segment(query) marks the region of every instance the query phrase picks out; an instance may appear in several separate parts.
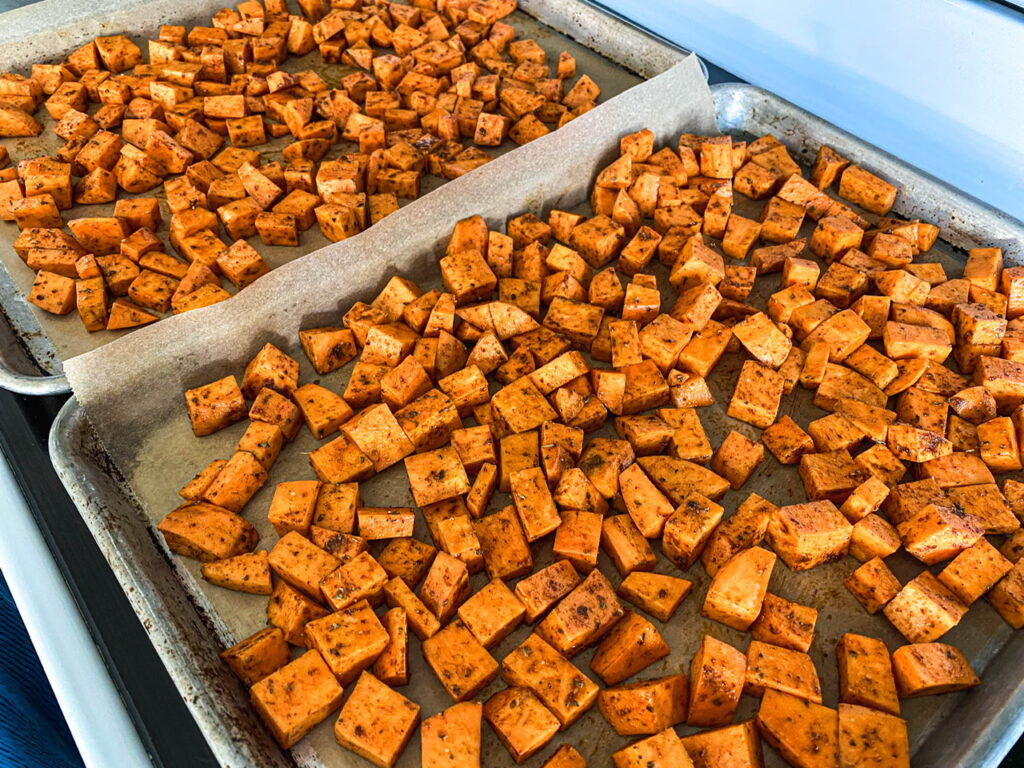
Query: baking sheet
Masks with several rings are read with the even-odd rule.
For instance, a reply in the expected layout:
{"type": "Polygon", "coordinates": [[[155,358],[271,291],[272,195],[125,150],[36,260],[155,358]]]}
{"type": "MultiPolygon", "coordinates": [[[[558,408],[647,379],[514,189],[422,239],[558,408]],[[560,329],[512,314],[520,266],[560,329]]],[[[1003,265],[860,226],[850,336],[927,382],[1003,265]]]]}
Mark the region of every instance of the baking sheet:
{"type": "MultiPolygon", "coordinates": [[[[509,18],[521,38],[534,38],[553,62],[561,51],[568,51],[577,59],[577,77],[588,74],[602,87],[601,103],[673,65],[683,54],[578,1],[528,0],[509,18]]],[[[36,274],[19,259],[12,246],[19,233],[15,223],[0,221],[0,309],[13,338],[10,352],[0,354],[0,385],[17,390],[47,388],[46,393],[68,391],[64,379],[42,383],[22,380],[36,369],[59,376],[65,360],[126,335],[131,331],[87,333],[75,312],[61,317],[42,311],[24,300],[36,274]]],[[[155,36],[160,23],[204,24],[223,4],[206,0],[173,5],[162,0],[145,16],[140,8],[129,20],[93,14],[71,33],[45,32],[25,42],[2,42],[5,35],[0,34],[0,71],[29,71],[32,62],[53,60],[53,50],[69,51],[80,42],[116,29],[140,39],[155,36]]],[[[248,239],[274,269],[329,244],[317,226],[301,234],[299,247],[265,246],[257,236],[248,239]]],[[[39,137],[0,140],[0,146],[7,146],[13,161],[55,152],[64,143],[49,130],[53,123],[43,108],[36,112],[45,129],[39,137]]],[[[356,68],[340,64],[325,64],[317,50],[302,57],[289,57],[282,67],[287,71],[315,70],[332,86],[356,68]]],[[[113,215],[114,203],[77,207],[63,212],[65,221],[78,217],[113,215]]],[[[428,193],[449,182],[425,173],[418,201],[400,199],[401,205],[430,205],[428,193]]],[[[291,139],[283,136],[257,148],[264,162],[281,160],[281,150],[291,139]]],[[[159,198],[165,226],[157,234],[166,242],[166,224],[170,218],[161,186],[138,196],[159,198]]],[[[357,149],[355,143],[341,140],[331,148],[327,160],[357,149]]],[[[484,149],[493,156],[499,156],[518,148],[508,140],[501,147],[484,149]]],[[[234,294],[234,287],[225,283],[224,288],[234,294]]],[[[136,197],[120,191],[119,198],[136,197]]]]}
{"type": "MultiPolygon", "coordinates": [[[[461,190],[450,184],[438,191],[428,211],[416,212],[406,207],[358,239],[336,244],[270,273],[231,302],[147,328],[66,363],[67,372],[104,441],[116,442],[116,462],[153,523],[174,506],[184,477],[213,456],[229,452],[241,433],[231,429],[198,441],[179,412],[183,390],[218,376],[217,371],[240,371],[248,358],[269,340],[302,359],[304,381],[316,378],[297,345],[299,328],[336,321],[354,300],[371,298],[393,273],[422,279],[425,287],[438,283],[435,255],[444,247],[454,221],[479,212],[494,226],[527,209],[542,214],[551,206],[572,207],[585,200],[595,169],[616,154],[618,135],[648,126],[664,141],[674,141],[682,125],[699,132],[713,130],[713,104],[695,56],[675,68],[606,103],[604,114],[586,114],[544,144],[534,143],[466,178],[461,190]]],[[[195,593],[225,645],[253,633],[265,623],[265,600],[211,588],[199,578],[197,564],[172,559],[189,591],[195,593]]],[[[269,485],[251,502],[249,518],[259,526],[267,547],[276,539],[264,516],[276,482],[313,475],[304,454],[318,444],[305,433],[275,464],[269,485]]],[[[315,754],[324,755],[324,765],[349,765],[358,762],[336,744],[328,721],[293,751],[301,764],[315,764],[315,754]]],[[[397,469],[364,484],[367,504],[411,504],[403,470],[397,469]]],[[[451,703],[431,673],[420,669],[409,689],[428,716],[451,703]]],[[[489,741],[487,766],[511,765],[505,749],[489,741]]],[[[342,387],[346,371],[319,378],[327,387],[342,387]]],[[[411,766],[417,763],[418,746],[414,742],[400,765],[411,766]]],[[[419,665],[418,642],[410,649],[414,664],[419,665]]],[[[569,731],[570,739],[585,732],[582,728],[569,731]]]]}
{"type": "MultiPolygon", "coordinates": [[[[449,230],[442,226],[440,238],[419,231],[400,246],[393,244],[370,252],[386,255],[386,267],[366,270],[350,279],[346,288],[328,291],[328,310],[314,302],[288,303],[280,292],[266,318],[248,317],[245,327],[230,325],[207,331],[198,344],[179,340],[137,373],[127,344],[113,345],[69,364],[69,372],[104,440],[154,522],[176,503],[175,490],[210,459],[228,455],[244,424],[200,440],[193,439],[180,400],[182,389],[237,371],[266,339],[296,354],[303,366],[303,381],[313,375],[293,340],[297,328],[334,318],[355,298],[370,298],[390,274],[434,275],[432,261],[408,257],[438,250],[449,230]],[[202,372],[191,375],[189,366],[199,366],[202,372]],[[369,291],[355,285],[367,279],[369,291]]],[[[948,242],[940,242],[931,254],[951,265],[963,259],[959,249],[1001,238],[1011,259],[1023,245],[1020,226],[895,163],[886,165],[869,147],[762,91],[742,85],[715,88],[718,128],[757,135],[770,131],[789,144],[795,155],[808,160],[822,140],[890,178],[906,189],[897,206],[901,214],[912,210],[928,220],[949,221],[948,242]],[[935,200],[932,208],[921,209],[921,198],[935,200]]],[[[981,766],[979,748],[998,758],[1019,731],[1019,721],[1010,719],[1021,694],[1011,675],[989,674],[976,692],[906,701],[903,710],[911,725],[912,746],[924,765],[932,765],[925,756],[960,750],[956,760],[942,759],[947,766],[981,766]],[[950,720],[973,735],[947,744],[950,720]]],[[[884,618],[868,616],[841,584],[856,562],[847,560],[795,574],[779,564],[772,578],[772,592],[821,609],[813,654],[829,704],[835,704],[836,679],[833,649],[840,634],[851,630],[883,638],[892,649],[904,642],[884,618]]],[[[501,183],[502,199],[520,193],[533,210],[572,206],[586,190],[600,161],[613,155],[618,136],[639,126],[635,122],[613,123],[596,124],[588,160],[566,168],[567,157],[535,157],[537,184],[501,183]]],[[[686,574],[696,586],[665,632],[673,654],[642,672],[640,678],[685,671],[701,635],[705,632],[745,649],[749,637],[699,615],[706,577],[699,565],[686,574]]],[[[961,647],[978,670],[1015,668],[1013,652],[1021,643],[989,606],[980,601],[945,639],[961,647]]],[[[228,594],[197,581],[195,564],[175,557],[171,562],[225,643],[262,627],[262,599],[228,594]]],[[[573,743],[596,765],[607,764],[607,754],[627,742],[613,734],[595,708],[527,764],[540,765],[560,743],[573,743]]],[[[804,500],[794,469],[784,468],[769,458],[741,492],[730,492],[722,502],[729,513],[751,491],[782,504],[804,500]]],[[[753,436],[757,432],[723,414],[743,356],[735,353],[724,358],[710,380],[719,404],[702,410],[701,417],[714,445],[733,427],[753,436]]],[[[247,516],[267,534],[265,514],[275,482],[314,477],[302,453],[317,445],[305,432],[301,444],[282,455],[266,488],[247,506],[247,516]]],[[[421,663],[415,639],[410,650],[414,673],[410,690],[427,716],[450,703],[433,676],[421,663]]],[[[402,470],[391,471],[363,485],[368,504],[411,504],[402,470]]],[[[356,758],[337,757],[329,720],[295,751],[301,763],[321,748],[341,765],[361,764],[356,758]]],[[[522,211],[525,206],[481,197],[494,204],[479,211],[492,222],[522,211]]],[[[796,417],[823,414],[810,405],[810,394],[801,390],[783,406],[796,417]]],[[[889,559],[899,578],[906,581],[921,568],[904,555],[889,559]]],[[[489,737],[485,765],[512,765],[504,749],[489,737]]],[[[499,661],[530,631],[522,627],[492,652],[499,661]]],[[[64,478],[84,467],[59,450],[54,458],[65,463],[64,478]]],[[[738,718],[754,716],[758,701],[744,696],[738,718]]],[[[706,131],[670,117],[668,136],[683,130],[706,131]]],[[[551,561],[548,542],[534,547],[538,566],[551,561]]],[[[78,502],[95,518],[103,507],[77,493],[78,502]]],[[[322,378],[330,388],[344,386],[345,372],[322,378]]],[[[415,765],[418,746],[414,740],[400,765],[415,765]]],[[[774,278],[759,281],[759,294],[774,291],[774,278]]],[[[618,584],[614,569],[602,554],[602,570],[618,584]]],[[[574,659],[587,672],[590,651],[574,659]]],[[[784,764],[769,749],[766,765],[784,764]]],[[[213,740],[224,730],[204,723],[213,740]]],[[[657,571],[675,572],[662,558],[657,571]]],[[[101,518],[97,527],[105,530],[111,522],[101,518]]],[[[329,280],[329,269],[317,273],[329,280]]],[[[497,682],[484,696],[501,687],[497,682]]]]}

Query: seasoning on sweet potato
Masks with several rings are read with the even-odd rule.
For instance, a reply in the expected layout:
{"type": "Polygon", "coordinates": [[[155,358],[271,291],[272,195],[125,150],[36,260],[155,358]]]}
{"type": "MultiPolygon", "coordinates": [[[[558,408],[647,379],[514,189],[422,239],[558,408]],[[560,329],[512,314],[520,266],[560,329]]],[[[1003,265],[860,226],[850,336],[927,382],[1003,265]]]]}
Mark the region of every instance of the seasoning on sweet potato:
{"type": "Polygon", "coordinates": [[[947,644],[931,642],[906,645],[896,649],[892,655],[892,667],[900,697],[906,698],[965,690],[978,685],[980,681],[962,652],[957,648],[947,644]]]}
{"type": "Polygon", "coordinates": [[[220,656],[245,685],[250,686],[258,682],[289,663],[291,659],[291,653],[282,631],[276,627],[267,627],[221,652],[220,656]]]}
{"type": "Polygon", "coordinates": [[[868,707],[895,715],[900,713],[899,703],[890,655],[885,643],[878,639],[846,632],[841,637],[836,649],[836,656],[839,676],[840,702],[868,707]]]}
{"type": "Polygon", "coordinates": [[[535,632],[501,661],[501,678],[510,685],[522,686],[532,691],[552,712],[563,730],[583,715],[596,701],[599,687],[583,674],[559,652],[535,632]]]}
{"type": "Polygon", "coordinates": [[[481,643],[460,620],[456,620],[423,642],[422,647],[424,658],[455,703],[471,699],[495,679],[499,668],[498,664],[481,643]]]}
{"type": "Polygon", "coordinates": [[[250,691],[252,703],[282,748],[290,748],[341,705],[343,690],[319,653],[315,651],[309,651],[254,684],[250,691]]]}
{"type": "Polygon", "coordinates": [[[378,680],[371,673],[363,671],[348,697],[334,726],[334,733],[338,743],[381,768],[391,768],[398,760],[419,724],[420,714],[419,706],[378,680]]]}
{"type": "Polygon", "coordinates": [[[221,587],[245,593],[271,595],[273,586],[267,551],[260,550],[256,552],[242,554],[220,560],[204,563],[201,570],[204,579],[221,587]]]}
{"type": "Polygon", "coordinates": [[[420,727],[421,749],[421,763],[423,768],[451,768],[451,766],[479,766],[481,757],[481,727],[483,704],[476,702],[462,702],[454,705],[424,720],[420,727]]]}
{"type": "Polygon", "coordinates": [[[183,505],[168,513],[157,526],[169,548],[175,553],[205,562],[221,560],[250,552],[255,548],[258,537],[256,530],[250,523],[230,510],[203,502],[191,502],[183,505]]]}

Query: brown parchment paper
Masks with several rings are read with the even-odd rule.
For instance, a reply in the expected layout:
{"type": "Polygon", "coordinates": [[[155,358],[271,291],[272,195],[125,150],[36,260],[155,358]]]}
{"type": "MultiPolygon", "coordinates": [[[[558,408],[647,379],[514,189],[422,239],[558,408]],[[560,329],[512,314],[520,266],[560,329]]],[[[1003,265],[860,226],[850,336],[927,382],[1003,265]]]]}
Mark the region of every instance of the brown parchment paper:
{"type": "MultiPolygon", "coordinates": [[[[303,383],[316,379],[297,343],[297,330],[317,324],[335,322],[355,299],[370,300],[393,273],[418,279],[425,290],[439,285],[436,262],[455,220],[479,212],[493,227],[528,209],[542,215],[554,207],[587,211],[586,196],[596,171],[616,155],[618,137],[645,126],[654,130],[660,141],[673,144],[681,131],[714,132],[712,101],[692,58],[671,71],[633,89],[573,123],[549,142],[534,144],[435,194],[429,207],[403,209],[358,240],[338,244],[273,272],[233,302],[179,317],[69,361],[68,375],[89,417],[153,523],[178,503],[177,489],[210,460],[230,455],[245,423],[199,440],[192,436],[182,400],[182,391],[228,374],[240,375],[247,360],[269,340],[301,361],[303,383]]],[[[858,563],[849,558],[799,574],[777,564],[769,587],[774,594],[820,609],[812,655],[821,679],[827,705],[836,705],[835,643],[845,631],[880,637],[893,649],[905,642],[882,616],[868,616],[841,583],[858,563]]],[[[695,588],[669,623],[658,625],[673,652],[639,674],[642,679],[684,671],[705,632],[745,650],[750,637],[699,615],[708,579],[700,565],[683,574],[695,588]]],[[[197,563],[171,556],[186,589],[211,617],[222,642],[229,644],[263,627],[265,599],[212,588],[200,579],[197,563]]],[[[1009,635],[1009,627],[981,600],[945,639],[961,648],[980,673],[1009,635]]],[[[244,514],[260,529],[262,547],[271,548],[276,538],[265,517],[276,482],[314,477],[305,454],[319,444],[304,430],[274,466],[267,486],[251,501],[244,514]]],[[[540,766],[561,743],[573,743],[595,767],[610,765],[609,753],[625,745],[594,708],[565,733],[560,734],[526,765],[540,766]]],[[[768,458],[740,492],[729,492],[720,502],[729,515],[749,493],[757,493],[779,505],[804,501],[804,490],[795,471],[768,458]]],[[[717,446],[731,428],[756,438],[758,431],[724,414],[744,355],[727,354],[709,379],[717,404],[700,410],[711,444],[717,446]]],[[[366,763],[337,746],[332,735],[333,716],[292,751],[300,765],[362,766],[366,763]]],[[[418,641],[410,639],[411,684],[401,691],[421,705],[424,718],[452,703],[421,658],[418,641]]],[[[960,701],[956,695],[909,700],[902,704],[914,748],[960,701]]],[[[362,485],[366,504],[412,505],[404,471],[395,467],[362,485]]],[[[799,388],[781,409],[802,423],[825,414],[811,404],[812,394],[799,388]]],[[[503,768],[513,762],[485,724],[483,765],[503,768]]],[[[959,255],[942,242],[929,255],[943,262],[950,274],[958,274],[959,255]]],[[[499,661],[522,641],[532,628],[523,626],[491,651],[499,661]]],[[[922,569],[902,554],[887,560],[903,582],[922,569]]],[[[752,302],[759,307],[777,287],[777,277],[759,280],[752,302]]],[[[533,545],[536,567],[551,563],[550,537],[533,545]]],[[[349,377],[347,368],[319,379],[328,388],[341,390],[349,377]]],[[[398,763],[403,768],[419,765],[418,735],[398,763]]],[[[759,701],[745,695],[736,721],[754,716],[759,701]]],[[[619,577],[603,553],[599,567],[617,585],[619,577]]],[[[751,217],[760,206],[738,200],[737,212],[751,217]]],[[[589,673],[590,650],[573,659],[580,669],[589,673]]],[[[766,749],[766,766],[784,766],[779,756],[766,749]]],[[[655,570],[680,575],[663,557],[655,570]]],[[[415,536],[428,540],[425,525],[418,520],[415,536]]],[[[481,694],[484,698],[503,687],[499,680],[481,694]]],[[[611,420],[598,435],[613,434],[611,420]]],[[[499,495],[491,509],[508,503],[499,495]]],[[[487,577],[473,577],[478,590],[487,577]]],[[[652,269],[665,284],[664,269],[652,269]]]]}
{"type": "MultiPolygon", "coordinates": [[[[603,89],[599,105],[643,81],[635,72],[661,72],[682,55],[658,43],[607,15],[587,20],[588,26],[602,19],[608,45],[584,45],[539,20],[552,15],[552,23],[568,29],[572,19],[559,18],[577,6],[575,2],[562,7],[556,0],[533,0],[508,18],[520,39],[534,39],[546,51],[549,61],[556,61],[560,51],[568,51],[577,60],[577,76],[567,84],[567,88],[586,73],[603,89]],[[629,58],[647,51],[649,63],[629,58]],[[623,61],[630,70],[616,62],[623,61]]],[[[61,316],[45,312],[24,300],[36,277],[12,249],[19,232],[14,222],[0,222],[0,267],[6,270],[12,287],[6,289],[7,277],[0,282],[7,295],[0,295],[0,313],[4,311],[36,363],[52,374],[59,371],[64,360],[136,332],[132,330],[86,332],[76,312],[61,316]],[[26,313],[31,318],[26,325],[16,318],[26,313]]],[[[73,34],[58,35],[59,44],[45,36],[47,42],[64,46],[40,53],[41,41],[1,43],[8,30],[0,29],[0,71],[10,70],[25,74],[32,61],[44,61],[90,37],[123,30],[140,43],[146,36],[155,36],[160,23],[208,24],[210,16],[221,7],[206,0],[169,4],[164,0],[153,4],[162,11],[118,25],[109,18],[91,17],[73,34]]],[[[247,239],[274,269],[330,244],[316,226],[300,234],[299,247],[266,246],[257,235],[247,239]]],[[[39,137],[0,139],[14,161],[54,153],[64,142],[50,131],[54,122],[42,108],[35,114],[45,127],[39,137]]],[[[302,57],[290,56],[281,68],[291,72],[313,69],[333,87],[356,68],[342,64],[326,64],[316,50],[302,57]]],[[[431,193],[449,181],[426,173],[422,179],[421,196],[415,200],[399,199],[402,206],[430,206],[431,193]]],[[[113,216],[114,203],[75,207],[63,212],[65,222],[79,217],[113,216]]],[[[158,236],[167,244],[167,223],[170,218],[161,186],[140,195],[120,193],[119,197],[158,197],[164,222],[158,236]]],[[[281,160],[281,151],[291,139],[285,136],[258,147],[263,163],[281,160]]],[[[332,147],[327,160],[356,150],[356,143],[341,140],[332,147]]],[[[518,147],[508,140],[499,147],[483,148],[494,157],[515,151],[518,147]]],[[[222,281],[227,291],[237,292],[227,281],[222,281]]]]}

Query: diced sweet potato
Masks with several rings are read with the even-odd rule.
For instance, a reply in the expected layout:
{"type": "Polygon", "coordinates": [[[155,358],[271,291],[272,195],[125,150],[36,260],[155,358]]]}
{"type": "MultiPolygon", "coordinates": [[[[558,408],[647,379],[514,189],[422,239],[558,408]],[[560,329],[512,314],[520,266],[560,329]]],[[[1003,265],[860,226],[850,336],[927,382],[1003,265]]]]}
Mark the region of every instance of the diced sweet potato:
{"type": "Polygon", "coordinates": [[[693,764],[680,739],[671,727],[654,735],[638,741],[610,755],[616,768],[645,768],[649,766],[678,766],[678,768],[693,768],[693,764]]]}
{"type": "Polygon", "coordinates": [[[725,725],[731,722],[738,706],[744,683],[746,668],[746,656],[736,648],[705,634],[701,643],[691,662],[690,671],[689,705],[687,724],[694,726],[714,726],[725,725]]]}
{"type": "Polygon", "coordinates": [[[419,724],[420,707],[378,680],[368,672],[363,672],[349,696],[334,726],[334,734],[339,744],[382,768],[391,768],[397,761],[419,724]]]}
{"type": "Polygon", "coordinates": [[[900,697],[906,698],[965,690],[978,685],[980,681],[962,652],[957,648],[947,644],[931,642],[924,642],[901,646],[892,653],[892,667],[900,697]]]}
{"type": "Polygon", "coordinates": [[[781,691],[766,690],[757,717],[757,726],[765,740],[780,753],[787,762],[801,768],[822,768],[839,765],[839,732],[837,711],[781,691]]]}
{"type": "Polygon", "coordinates": [[[853,528],[831,501],[825,500],[782,507],[774,514],[768,526],[767,537],[776,553],[793,570],[806,570],[841,557],[847,553],[853,528]]]}
{"type": "Polygon", "coordinates": [[[967,607],[930,572],[924,571],[908,583],[903,588],[884,608],[885,615],[901,633],[912,643],[925,643],[937,640],[956,625],[967,611],[967,607]]]}
{"type": "Polygon", "coordinates": [[[841,702],[875,709],[895,715],[901,713],[889,651],[881,640],[847,632],[840,639],[836,651],[839,679],[839,696],[841,702]]]}
{"type": "Polygon", "coordinates": [[[580,718],[597,701],[598,687],[537,634],[533,633],[517,648],[506,656],[501,663],[502,680],[511,685],[522,686],[532,691],[554,715],[563,730],[580,718]]]}
{"type": "Polygon", "coordinates": [[[598,702],[602,714],[618,735],[629,736],[654,734],[685,721],[688,701],[688,687],[686,676],[682,673],[651,680],[645,680],[599,691],[598,702]]]}
{"type": "Polygon", "coordinates": [[[910,768],[910,749],[906,722],[898,717],[857,705],[841,703],[839,707],[839,765],[861,765],[884,764],[899,768],[910,768]]]}
{"type": "Polygon", "coordinates": [[[204,563],[201,570],[204,578],[212,583],[225,588],[252,594],[271,595],[273,586],[271,573],[268,561],[268,553],[264,550],[251,553],[245,553],[221,560],[204,563]]]}
{"type": "Polygon", "coordinates": [[[303,736],[341,705],[343,690],[318,652],[309,651],[270,675],[255,683],[250,692],[252,703],[282,748],[289,748],[299,741],[303,736]]]}

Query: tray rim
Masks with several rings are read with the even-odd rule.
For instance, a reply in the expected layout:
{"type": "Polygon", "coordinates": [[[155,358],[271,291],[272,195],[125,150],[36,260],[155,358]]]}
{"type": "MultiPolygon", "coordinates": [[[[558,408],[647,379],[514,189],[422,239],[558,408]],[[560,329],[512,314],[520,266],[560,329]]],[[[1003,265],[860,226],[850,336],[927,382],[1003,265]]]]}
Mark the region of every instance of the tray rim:
{"type": "MultiPolygon", "coordinates": [[[[952,713],[933,730],[921,745],[915,758],[919,760],[941,755],[945,764],[958,768],[995,768],[1024,731],[1024,679],[1020,679],[1015,660],[1024,650],[1024,633],[1017,632],[998,650],[986,669],[986,682],[991,683],[968,692],[952,713]],[[974,712],[974,736],[968,740],[961,736],[963,710],[974,712]],[[954,718],[956,727],[941,727],[954,718]],[[1000,704],[992,706],[997,695],[1000,704]]],[[[886,159],[901,173],[901,180],[908,179],[950,196],[960,205],[968,206],[983,224],[1005,228],[1024,249],[1024,224],[904,162],[768,91],[746,83],[724,83],[710,87],[718,108],[727,98],[767,100],[788,110],[790,114],[826,130],[876,162],[875,158],[886,159]]],[[[82,499],[88,499],[89,489],[81,485],[80,459],[70,454],[68,441],[74,428],[92,427],[77,400],[73,397],[64,405],[51,428],[49,444],[50,455],[58,474],[110,563],[108,552],[118,544],[112,531],[93,525],[100,521],[83,506],[82,499]]],[[[197,712],[185,696],[205,736],[211,740],[210,726],[224,728],[222,722],[207,723],[209,711],[197,712]]],[[[111,563],[122,588],[138,590],[136,574],[122,573],[111,563]]],[[[156,615],[140,613],[139,617],[153,634],[156,615]]],[[[194,598],[182,589],[187,604],[198,615],[203,611],[194,598]]],[[[169,671],[179,689],[189,681],[181,681],[168,666],[169,671]]],[[[166,554],[154,540],[155,555],[166,554]]],[[[139,520],[147,532],[152,528],[140,515],[139,520]]],[[[135,499],[125,498],[120,501],[136,505],[135,499]]],[[[138,595],[129,595],[136,607],[138,595]]]]}

